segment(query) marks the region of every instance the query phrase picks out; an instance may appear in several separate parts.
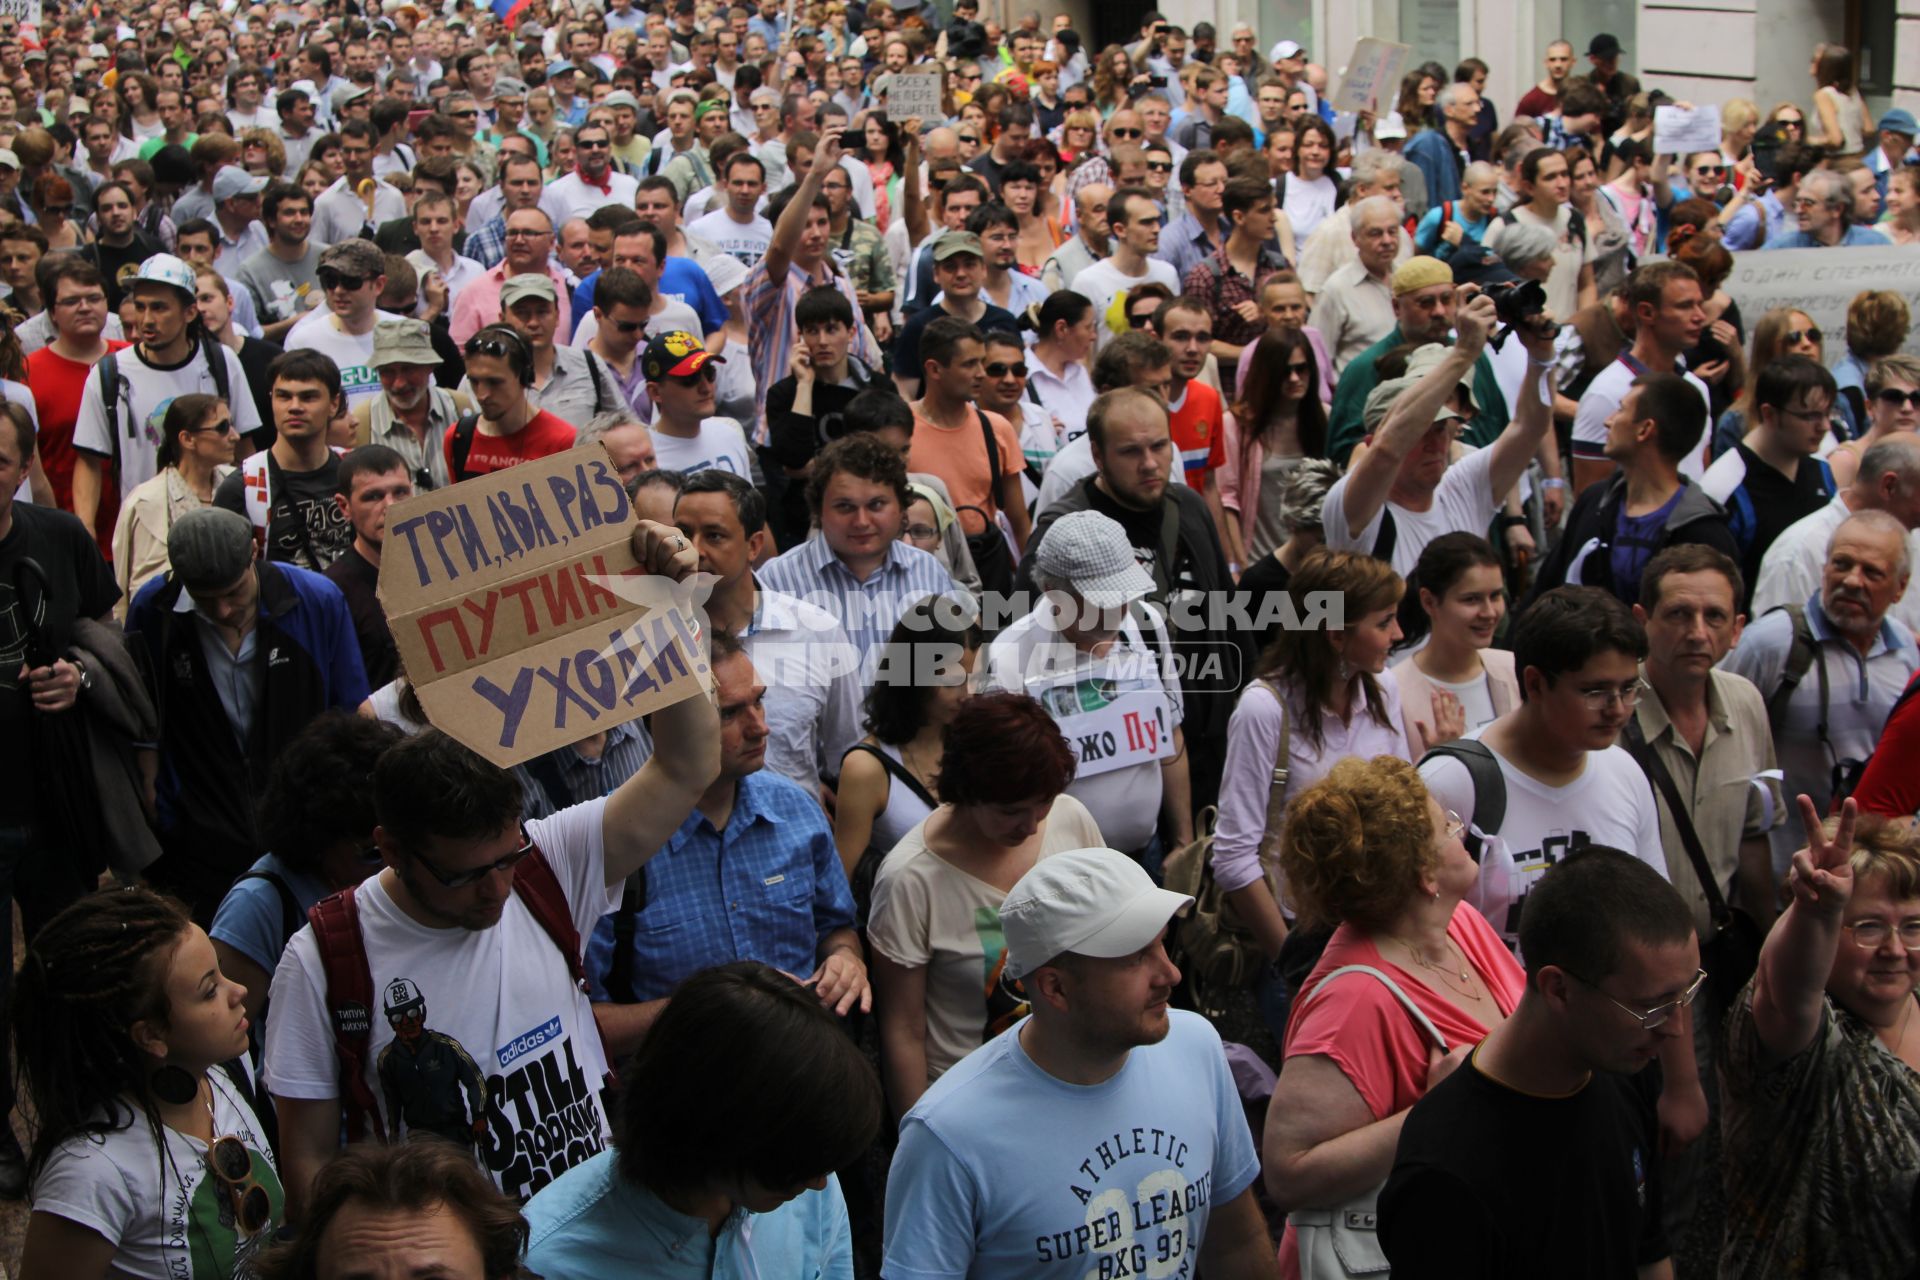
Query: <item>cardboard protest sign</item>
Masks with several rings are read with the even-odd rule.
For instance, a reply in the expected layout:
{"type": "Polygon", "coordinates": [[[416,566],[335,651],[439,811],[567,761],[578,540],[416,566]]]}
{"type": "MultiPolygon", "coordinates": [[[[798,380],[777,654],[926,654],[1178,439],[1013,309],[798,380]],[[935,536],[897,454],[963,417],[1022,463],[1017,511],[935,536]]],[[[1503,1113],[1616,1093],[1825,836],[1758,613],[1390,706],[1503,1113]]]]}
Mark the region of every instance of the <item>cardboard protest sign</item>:
{"type": "MultiPolygon", "coordinates": [[[[1864,290],[1891,290],[1920,308],[1920,258],[1910,247],[1887,245],[1740,252],[1734,255],[1734,269],[1722,286],[1746,317],[1758,317],[1775,308],[1797,309],[1811,318],[1829,336],[1845,334],[1847,307],[1864,290]]],[[[1902,350],[1920,356],[1920,326],[1910,331],[1902,350]]]]}
{"type": "Polygon", "coordinates": [[[705,691],[712,682],[690,609],[669,579],[649,574],[634,560],[630,540],[637,519],[606,450],[579,448],[395,503],[388,513],[378,591],[406,672],[431,723],[504,768],[705,691]]]}
{"type": "Polygon", "coordinates": [[[1721,114],[1719,108],[1711,106],[1686,107],[1664,105],[1655,107],[1655,123],[1653,149],[1655,154],[1685,156],[1704,151],[1719,151],[1721,147],[1721,114]]]}
{"type": "Polygon", "coordinates": [[[901,121],[916,117],[926,121],[940,121],[946,115],[941,108],[943,75],[939,70],[896,73],[892,76],[887,93],[886,113],[888,120],[901,121]]]}
{"type": "Polygon", "coordinates": [[[1332,99],[1335,111],[1379,112],[1384,103],[1389,107],[1411,57],[1411,49],[1408,45],[1364,37],[1357,42],[1332,99]]]}
{"type": "Polygon", "coordinates": [[[1077,757],[1076,777],[1087,777],[1166,757],[1172,752],[1172,728],[1167,701],[1158,680],[1135,669],[1136,664],[1097,664],[1093,670],[1083,670],[1050,679],[1027,681],[1027,692],[1046,708],[1077,757]]]}

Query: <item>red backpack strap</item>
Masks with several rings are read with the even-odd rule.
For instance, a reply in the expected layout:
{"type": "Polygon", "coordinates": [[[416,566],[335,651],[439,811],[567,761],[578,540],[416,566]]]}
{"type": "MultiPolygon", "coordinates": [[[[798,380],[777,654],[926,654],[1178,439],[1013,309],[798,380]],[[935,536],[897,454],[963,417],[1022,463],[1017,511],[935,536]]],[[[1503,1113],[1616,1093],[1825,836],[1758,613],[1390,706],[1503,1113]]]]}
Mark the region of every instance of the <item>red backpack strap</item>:
{"type": "Polygon", "coordinates": [[[357,916],[354,887],[350,887],[317,902],[308,913],[326,979],[326,1000],[342,1082],[341,1099],[348,1142],[364,1140],[370,1123],[374,1138],[384,1141],[386,1136],[376,1100],[366,1078],[370,1049],[370,1023],[374,1000],[372,976],[357,916]]]}
{"type": "MultiPolygon", "coordinates": [[[[529,856],[514,865],[514,890],[535,920],[566,959],[571,979],[583,994],[590,990],[583,962],[583,946],[564,890],[543,852],[536,846],[529,856]]],[[[611,1079],[616,1060],[598,1029],[597,1019],[595,1024],[611,1079]]]]}

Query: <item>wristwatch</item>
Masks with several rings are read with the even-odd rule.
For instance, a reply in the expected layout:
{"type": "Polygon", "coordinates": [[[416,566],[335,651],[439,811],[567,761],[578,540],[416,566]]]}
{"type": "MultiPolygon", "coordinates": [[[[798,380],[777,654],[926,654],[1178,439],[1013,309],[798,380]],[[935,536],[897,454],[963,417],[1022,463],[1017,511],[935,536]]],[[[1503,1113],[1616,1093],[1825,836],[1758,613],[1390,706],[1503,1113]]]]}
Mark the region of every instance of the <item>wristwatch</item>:
{"type": "Polygon", "coordinates": [[[81,660],[69,658],[69,663],[78,672],[79,680],[79,690],[84,691],[90,691],[94,684],[94,678],[91,672],[81,660]]]}

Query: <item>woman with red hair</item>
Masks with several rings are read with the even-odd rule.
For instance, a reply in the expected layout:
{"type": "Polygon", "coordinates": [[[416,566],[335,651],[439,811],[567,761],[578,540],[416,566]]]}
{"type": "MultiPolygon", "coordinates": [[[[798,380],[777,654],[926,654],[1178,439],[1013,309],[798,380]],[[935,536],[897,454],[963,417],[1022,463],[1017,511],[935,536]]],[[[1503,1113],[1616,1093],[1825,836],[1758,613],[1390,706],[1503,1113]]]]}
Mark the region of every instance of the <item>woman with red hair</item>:
{"type": "Polygon", "coordinates": [[[978,695],[962,704],[944,730],[938,778],[939,807],[900,841],[886,858],[875,880],[869,930],[881,1036],[882,1077],[895,1112],[903,1116],[935,1079],[967,1053],[1011,1026],[1026,1012],[1026,997],[1016,981],[1002,981],[1006,949],[998,909],[1015,882],[1039,860],[1057,853],[1105,844],[1087,808],[1064,792],[1075,776],[1076,757],[1046,709],[1026,694],[998,692],[978,695]]]}

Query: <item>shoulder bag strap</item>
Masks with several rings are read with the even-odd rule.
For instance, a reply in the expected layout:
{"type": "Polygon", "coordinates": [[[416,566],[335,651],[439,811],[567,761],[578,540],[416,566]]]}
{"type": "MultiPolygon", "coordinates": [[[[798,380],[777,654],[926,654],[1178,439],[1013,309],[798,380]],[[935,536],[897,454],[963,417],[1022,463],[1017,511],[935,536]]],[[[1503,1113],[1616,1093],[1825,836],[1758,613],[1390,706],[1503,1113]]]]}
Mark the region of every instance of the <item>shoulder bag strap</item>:
{"type": "Polygon", "coordinates": [[[624,889],[621,904],[613,916],[613,948],[609,971],[604,985],[612,1002],[628,1004],[638,1003],[633,986],[633,941],[637,928],[638,914],[644,909],[647,899],[646,869],[643,864],[630,878],[624,889]]]}
{"type": "Polygon", "coordinates": [[[1316,995],[1335,979],[1350,974],[1358,973],[1370,975],[1386,986],[1408,1012],[1443,1055],[1451,1050],[1447,1040],[1430,1018],[1418,1007],[1392,977],[1375,967],[1366,965],[1346,965],[1331,971],[1316,984],[1309,996],[1316,995]]]}
{"type": "Polygon", "coordinates": [[[1709,863],[1685,802],[1674,779],[1657,752],[1646,740],[1636,714],[1627,720],[1625,728],[1625,746],[1663,798],[1672,817],[1693,870],[1704,891],[1712,921],[1717,930],[1726,928],[1731,920],[1731,912],[1709,863]]]}
{"type": "MultiPolygon", "coordinates": [[[[514,865],[513,889],[565,959],[573,983],[585,995],[589,989],[584,965],[582,944],[564,889],[543,852],[536,847],[530,855],[514,865]]],[[[610,1075],[615,1074],[617,1059],[610,1050],[596,1020],[596,1030],[610,1075]]]]}
{"type": "Polygon", "coordinates": [[[985,415],[976,405],[975,412],[983,433],[989,464],[988,505],[987,509],[990,517],[1000,511],[997,486],[1000,480],[1000,457],[994,430],[985,415]]]}
{"type": "Polygon", "coordinates": [[[358,924],[354,887],[350,887],[315,904],[308,912],[327,985],[326,1000],[339,1068],[345,1135],[350,1143],[364,1138],[370,1125],[374,1139],[385,1142],[386,1135],[375,1096],[365,1077],[370,1057],[370,1021],[374,1004],[373,982],[363,936],[358,924]]]}
{"type": "MultiPolygon", "coordinates": [[[[302,549],[307,558],[308,566],[317,574],[326,568],[317,552],[307,523],[293,503],[279,465],[269,448],[265,453],[269,487],[268,517],[268,534],[274,514],[285,502],[287,518],[296,525],[302,549]]],[[[263,548],[262,559],[270,559],[270,548],[263,548]]]]}
{"type": "Polygon", "coordinates": [[[477,429],[479,414],[470,410],[461,413],[456,421],[452,443],[452,473],[450,479],[456,484],[468,478],[467,464],[477,429]]]}
{"type": "Polygon", "coordinates": [[[1281,726],[1270,781],[1266,810],[1266,823],[1264,833],[1266,839],[1276,839],[1282,830],[1290,777],[1290,722],[1285,701],[1277,685],[1269,679],[1263,678],[1255,681],[1272,695],[1279,709],[1281,726]]]}
{"type": "Polygon", "coordinates": [[[940,802],[931,795],[920,781],[901,763],[875,745],[862,742],[854,744],[849,750],[867,753],[877,759],[891,777],[907,786],[916,797],[931,808],[938,808],[940,802]]]}

